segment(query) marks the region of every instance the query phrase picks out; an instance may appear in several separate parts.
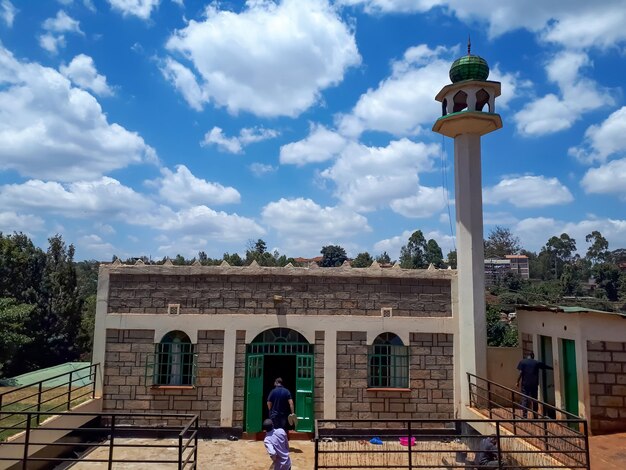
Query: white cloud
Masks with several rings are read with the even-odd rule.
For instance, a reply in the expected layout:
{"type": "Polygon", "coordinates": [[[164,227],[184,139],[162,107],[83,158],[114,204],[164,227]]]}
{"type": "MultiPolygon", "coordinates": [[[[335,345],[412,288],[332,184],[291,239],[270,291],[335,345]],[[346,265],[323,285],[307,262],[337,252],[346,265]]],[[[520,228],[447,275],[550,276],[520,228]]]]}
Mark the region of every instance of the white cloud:
{"type": "Polygon", "coordinates": [[[166,61],[164,73],[194,109],[200,109],[209,100],[233,113],[243,110],[262,116],[296,116],[320,100],[321,90],[340,83],[347,68],[360,64],[360,58],[353,33],[326,0],[312,0],[305,2],[297,0],[285,0],[277,4],[267,1],[249,1],[241,13],[221,10],[214,4],[206,8],[204,21],[190,20],[187,26],[170,37],[166,47],[173,53],[179,53],[193,64],[197,78],[189,69],[172,60],[166,61]]]}
{"type": "Polygon", "coordinates": [[[13,211],[0,211],[0,233],[5,232],[3,233],[23,232],[29,234],[42,230],[44,226],[44,220],[37,216],[25,214],[19,214],[13,211]]]}
{"type": "Polygon", "coordinates": [[[595,230],[599,230],[609,242],[610,246],[614,248],[626,246],[626,220],[590,217],[576,222],[566,222],[551,218],[538,217],[523,219],[511,228],[512,232],[522,240],[524,248],[537,251],[544,245],[551,236],[558,236],[563,233],[567,233],[576,240],[579,252],[584,252],[586,248],[585,236],[595,230]]]}
{"type": "Polygon", "coordinates": [[[501,0],[495,3],[491,0],[476,0],[469,2],[465,0],[339,0],[342,5],[364,5],[366,11],[372,13],[402,13],[425,12],[435,8],[439,8],[456,16],[463,21],[470,23],[477,21],[488,23],[488,35],[492,38],[513,30],[523,28],[536,33],[545,41],[553,42],[570,47],[587,47],[591,46],[610,47],[626,39],[626,30],[622,27],[626,20],[626,11],[623,0],[603,0],[601,4],[584,0],[553,0],[545,2],[535,1],[525,2],[517,0],[501,0]]]}
{"type": "Polygon", "coordinates": [[[206,133],[200,145],[207,146],[213,144],[217,145],[221,150],[232,153],[238,154],[243,152],[244,147],[252,143],[258,142],[274,138],[280,135],[278,131],[271,129],[267,129],[260,127],[248,128],[244,128],[240,130],[239,136],[233,137],[228,137],[224,135],[223,130],[219,127],[214,127],[206,133]]]}
{"type": "Polygon", "coordinates": [[[439,117],[441,110],[440,105],[433,99],[443,84],[447,83],[451,57],[450,51],[442,47],[431,49],[424,44],[407,49],[402,59],[392,64],[393,71],[390,77],[380,82],[376,89],[370,89],[360,97],[351,113],[338,118],[338,129],[343,135],[357,136],[366,130],[374,130],[388,132],[394,135],[407,135],[419,133],[424,125],[430,126],[439,117]]]}
{"type": "Polygon", "coordinates": [[[110,124],[96,99],[86,91],[72,87],[70,81],[55,70],[38,64],[18,61],[10,52],[0,46],[0,169],[14,169],[23,176],[64,181],[92,179],[100,177],[104,173],[136,163],[156,161],[156,154],[137,133],[129,131],[116,123],[110,124]]]}
{"type": "Polygon", "coordinates": [[[345,148],[347,144],[347,140],[339,134],[328,129],[322,125],[318,124],[312,124],[308,136],[302,140],[281,146],[280,151],[280,163],[285,164],[294,164],[300,166],[310,163],[316,163],[325,161],[334,157],[345,148]]]}
{"type": "Polygon", "coordinates": [[[14,19],[18,11],[12,3],[8,0],[2,0],[0,3],[0,17],[9,28],[13,26],[14,19]]]}
{"type": "Polygon", "coordinates": [[[518,132],[527,136],[536,136],[548,134],[568,129],[585,113],[608,105],[612,105],[614,101],[610,94],[605,90],[601,89],[595,81],[581,76],[581,69],[592,65],[587,55],[582,52],[563,51],[554,56],[546,66],[547,77],[558,86],[561,95],[548,94],[528,104],[514,116],[518,132]]]}
{"type": "Polygon", "coordinates": [[[111,225],[104,223],[100,222],[96,222],[95,224],[94,222],[93,228],[97,230],[99,233],[107,235],[111,235],[116,233],[116,231],[111,225]]]}
{"type": "Polygon", "coordinates": [[[150,200],[114,179],[107,177],[103,177],[98,180],[90,181],[79,181],[64,185],[57,182],[46,182],[39,180],[30,180],[22,184],[12,184],[0,186],[0,206],[26,209],[43,213],[55,213],[70,218],[117,216],[121,217],[128,214],[135,215],[155,207],[150,200]]]}
{"type": "Polygon", "coordinates": [[[603,162],[613,155],[626,153],[626,105],[610,115],[605,121],[598,125],[592,125],[586,130],[584,141],[580,147],[574,147],[570,148],[568,153],[584,163],[603,162]]]}
{"type": "MultiPolygon", "coordinates": [[[[416,229],[403,231],[402,234],[386,239],[380,240],[374,244],[374,251],[378,254],[386,251],[390,256],[392,260],[398,260],[400,255],[401,247],[407,244],[409,238],[417,228],[416,229]]],[[[455,238],[449,234],[445,234],[437,230],[424,232],[424,236],[426,240],[433,239],[437,242],[442,250],[444,257],[448,254],[447,253],[454,249],[455,243],[455,238]]]]}
{"type": "Polygon", "coordinates": [[[46,19],[42,25],[43,29],[49,32],[62,34],[63,33],[69,33],[84,34],[80,28],[80,22],[67,15],[64,10],[60,10],[55,17],[46,19]]]}
{"type": "Polygon", "coordinates": [[[141,19],[146,20],[150,17],[152,11],[158,7],[160,0],[107,0],[113,9],[119,11],[125,16],[131,15],[136,16],[141,19]]]}
{"type": "Polygon", "coordinates": [[[224,204],[239,203],[241,198],[239,193],[235,188],[229,187],[225,187],[218,183],[209,182],[193,175],[189,169],[184,165],[177,165],[175,173],[165,167],[161,171],[163,177],[150,183],[159,187],[159,193],[167,202],[177,206],[208,205],[219,205],[224,204]]]}
{"type": "Polygon", "coordinates": [[[435,187],[418,186],[415,195],[404,198],[396,199],[391,201],[390,206],[393,211],[402,215],[408,218],[426,218],[434,215],[446,207],[446,201],[441,187],[433,188],[435,187]]]}
{"type": "Polygon", "coordinates": [[[552,178],[548,178],[544,176],[535,176],[529,175],[527,176],[503,178],[497,185],[483,189],[483,198],[485,204],[493,204],[508,203],[520,208],[541,207],[553,205],[565,204],[573,201],[574,199],[570,191],[556,177],[552,178]]]}
{"type": "Polygon", "coordinates": [[[92,58],[84,54],[79,54],[73,58],[69,65],[60,67],[60,72],[69,79],[76,85],[84,89],[93,91],[96,94],[103,96],[108,96],[112,95],[112,91],[107,83],[104,75],[98,74],[92,58]]]}
{"type": "Polygon", "coordinates": [[[222,242],[242,242],[263,235],[266,231],[250,218],[240,216],[236,214],[229,214],[222,211],[216,211],[203,205],[200,205],[176,211],[163,207],[159,213],[145,219],[136,221],[137,224],[148,225],[156,229],[177,234],[183,234],[187,236],[198,235],[222,242]]]}
{"type": "MultiPolygon", "coordinates": [[[[336,187],[335,194],[341,201],[345,205],[359,211],[369,211],[384,207],[397,199],[409,198],[416,195],[415,190],[419,191],[419,172],[432,170],[434,161],[439,155],[439,146],[431,144],[416,143],[405,138],[390,142],[387,147],[369,147],[355,143],[348,144],[331,167],[321,172],[321,177],[333,181],[336,187]]],[[[408,201],[396,203],[398,209],[403,210],[407,208],[408,201]]]]}
{"type": "Polygon", "coordinates": [[[615,194],[620,196],[626,200],[626,158],[623,159],[615,160],[608,163],[597,168],[592,168],[587,171],[584,176],[581,183],[586,193],[609,194],[615,194]]]}
{"type": "Polygon", "coordinates": [[[256,177],[261,177],[266,174],[272,173],[278,170],[277,168],[269,164],[264,164],[259,162],[255,162],[248,166],[250,170],[256,177]]]}
{"type": "Polygon", "coordinates": [[[115,247],[110,243],[103,240],[102,238],[95,234],[92,234],[83,236],[78,239],[76,245],[77,253],[82,258],[87,259],[110,260],[116,252],[115,247]]]}
{"type": "Polygon", "coordinates": [[[55,35],[48,33],[39,36],[39,45],[44,49],[52,54],[57,54],[59,48],[65,47],[66,44],[64,35],[55,35]]]}
{"type": "Polygon", "coordinates": [[[366,218],[347,208],[339,206],[333,207],[322,207],[310,199],[301,198],[293,199],[282,199],[268,204],[262,209],[262,217],[265,224],[277,232],[283,243],[283,249],[291,253],[296,253],[301,256],[308,254],[317,253],[322,246],[330,244],[339,244],[345,247],[355,235],[371,231],[366,218]]]}

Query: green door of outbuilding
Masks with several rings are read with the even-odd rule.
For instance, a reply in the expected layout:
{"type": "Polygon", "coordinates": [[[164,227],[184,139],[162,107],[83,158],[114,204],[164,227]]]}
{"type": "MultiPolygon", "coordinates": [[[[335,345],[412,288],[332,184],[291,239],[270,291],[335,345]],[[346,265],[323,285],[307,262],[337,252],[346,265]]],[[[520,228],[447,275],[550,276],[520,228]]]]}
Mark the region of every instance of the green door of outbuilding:
{"type": "Polygon", "coordinates": [[[252,433],[261,431],[263,415],[262,416],[263,409],[260,405],[263,401],[263,372],[264,356],[261,354],[248,354],[246,359],[245,410],[245,425],[246,431],[252,433]]]}
{"type": "Polygon", "coordinates": [[[572,340],[562,339],[562,351],[563,377],[562,381],[563,387],[563,402],[565,410],[575,415],[579,413],[577,373],[576,362],[576,357],[575,342],[572,340]]]}

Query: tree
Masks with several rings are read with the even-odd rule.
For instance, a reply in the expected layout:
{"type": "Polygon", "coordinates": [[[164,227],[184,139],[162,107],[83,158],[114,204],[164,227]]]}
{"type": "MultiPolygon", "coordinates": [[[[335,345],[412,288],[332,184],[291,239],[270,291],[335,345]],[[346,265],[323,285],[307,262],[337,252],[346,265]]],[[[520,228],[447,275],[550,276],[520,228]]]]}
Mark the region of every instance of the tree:
{"type": "Polygon", "coordinates": [[[418,269],[427,267],[425,252],[426,252],[427,242],[421,230],[417,230],[409,237],[407,245],[402,246],[400,257],[400,267],[407,269],[418,269]]]}
{"type": "Polygon", "coordinates": [[[585,237],[586,242],[590,244],[586,254],[587,260],[593,264],[603,263],[609,261],[610,253],[608,249],[609,245],[608,241],[603,237],[599,231],[593,231],[585,237]]]}
{"type": "Polygon", "coordinates": [[[518,335],[516,326],[509,322],[502,321],[501,316],[500,309],[493,305],[487,305],[486,312],[487,334],[488,346],[509,347],[517,346],[518,340],[518,335]]]}
{"type": "Polygon", "coordinates": [[[592,268],[592,272],[597,284],[597,286],[603,290],[608,300],[613,301],[617,301],[619,296],[620,284],[620,273],[619,269],[616,265],[608,263],[601,263],[596,265],[592,268]]]}
{"type": "Polygon", "coordinates": [[[425,254],[425,260],[427,265],[433,264],[435,267],[440,268],[444,266],[443,259],[443,254],[441,249],[438,244],[434,239],[429,239],[426,245],[425,254]]]}
{"type": "Polygon", "coordinates": [[[375,258],[378,263],[382,265],[385,264],[391,264],[391,259],[389,255],[385,250],[383,253],[379,255],[375,258]]]}
{"type": "Polygon", "coordinates": [[[16,353],[23,346],[31,342],[32,338],[27,335],[26,322],[35,307],[32,305],[18,303],[14,298],[0,298],[0,378],[3,374],[4,366],[19,357],[16,353]]]}
{"type": "Polygon", "coordinates": [[[341,246],[335,245],[324,246],[321,250],[323,257],[320,263],[320,267],[336,267],[340,266],[347,260],[347,256],[345,250],[341,246]]]}
{"type": "Polygon", "coordinates": [[[371,266],[374,260],[371,255],[367,252],[363,252],[358,254],[356,258],[351,262],[351,266],[355,268],[366,268],[371,266]]]}
{"type": "Polygon", "coordinates": [[[45,263],[45,253],[39,248],[35,247],[31,240],[25,235],[21,233],[5,236],[0,232],[0,297],[7,297],[15,299],[20,303],[32,304],[38,302],[38,291],[41,281],[45,263]]]}
{"type": "Polygon", "coordinates": [[[560,237],[552,236],[542,249],[539,256],[542,260],[543,265],[546,271],[544,274],[546,279],[559,279],[565,264],[571,262],[576,251],[576,241],[567,234],[563,232],[560,237]]]}
{"type": "Polygon", "coordinates": [[[490,232],[488,237],[484,244],[485,246],[485,258],[491,258],[502,259],[507,255],[518,254],[521,250],[520,239],[516,236],[507,228],[499,226],[495,226],[490,232]]]}
{"type": "Polygon", "coordinates": [[[240,255],[237,253],[233,253],[232,255],[228,253],[224,253],[223,258],[223,260],[227,262],[229,265],[234,266],[243,266],[244,262],[240,255]]]}
{"type": "Polygon", "coordinates": [[[450,251],[447,256],[447,264],[453,269],[457,269],[457,251],[456,249],[450,251]]]}

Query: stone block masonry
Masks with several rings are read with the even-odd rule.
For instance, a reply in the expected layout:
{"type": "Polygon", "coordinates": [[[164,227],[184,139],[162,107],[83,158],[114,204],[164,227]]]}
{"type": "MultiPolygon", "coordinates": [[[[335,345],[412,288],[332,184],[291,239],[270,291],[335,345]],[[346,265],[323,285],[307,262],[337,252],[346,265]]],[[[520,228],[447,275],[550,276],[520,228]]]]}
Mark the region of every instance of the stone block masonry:
{"type": "Polygon", "coordinates": [[[525,357],[529,355],[530,353],[534,352],[533,347],[533,340],[532,335],[526,333],[522,333],[521,335],[523,355],[525,357]]]}
{"type": "Polygon", "coordinates": [[[144,267],[125,266],[120,268],[110,267],[108,313],[153,314],[168,314],[168,304],[180,304],[180,314],[251,314],[328,315],[353,315],[380,316],[382,307],[392,307],[394,317],[451,317],[451,275],[443,271],[428,272],[421,270],[384,269],[363,269],[319,268],[315,269],[295,268],[241,268],[199,267],[195,268],[150,266],[144,267]],[[274,295],[281,298],[281,304],[274,304],[274,295]],[[167,274],[180,271],[179,275],[167,274]]]}
{"type": "Polygon", "coordinates": [[[595,434],[602,434],[626,431],[626,342],[587,341],[587,353],[591,411],[591,432],[595,434]]]}
{"type": "Polygon", "coordinates": [[[366,334],[362,332],[338,332],[337,341],[337,419],[344,419],[449,419],[454,417],[453,354],[453,335],[432,333],[410,333],[409,389],[376,389],[368,388],[368,347],[366,341],[366,334]]]}
{"type": "Polygon", "coordinates": [[[103,407],[105,411],[188,413],[199,414],[201,427],[215,427],[220,425],[220,417],[224,332],[215,330],[198,330],[198,341],[195,349],[198,354],[196,388],[170,387],[153,387],[150,370],[146,374],[146,364],[155,347],[155,331],[150,329],[132,330],[107,329],[106,333],[104,382],[103,395],[103,407]]]}

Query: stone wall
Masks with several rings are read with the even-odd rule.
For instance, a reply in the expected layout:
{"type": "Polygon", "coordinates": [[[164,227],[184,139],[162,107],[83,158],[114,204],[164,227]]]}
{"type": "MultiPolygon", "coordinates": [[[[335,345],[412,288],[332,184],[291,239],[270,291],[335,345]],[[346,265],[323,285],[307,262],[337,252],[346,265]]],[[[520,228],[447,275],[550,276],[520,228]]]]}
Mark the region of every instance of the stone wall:
{"type": "Polygon", "coordinates": [[[245,331],[239,329],[236,333],[236,345],[234,386],[233,409],[233,427],[244,427],[244,392],[245,388],[246,356],[245,331]]]}
{"type": "Polygon", "coordinates": [[[223,331],[203,330],[198,331],[198,342],[196,348],[198,355],[196,387],[191,389],[177,388],[152,387],[150,370],[146,378],[146,362],[149,356],[154,353],[155,335],[154,329],[130,330],[106,329],[104,384],[103,393],[103,408],[107,411],[189,413],[199,414],[200,426],[209,427],[220,426],[221,387],[223,359],[223,331]]]}
{"type": "Polygon", "coordinates": [[[453,376],[453,335],[428,333],[410,333],[409,390],[367,389],[368,359],[368,349],[365,332],[338,332],[337,341],[337,419],[449,419],[454,417],[453,376]]]}
{"type": "Polygon", "coordinates": [[[314,358],[314,419],[323,419],[324,415],[324,366],[325,354],[324,356],[325,334],[322,330],[315,333],[314,358]]]}
{"type": "Polygon", "coordinates": [[[626,431],[626,342],[587,341],[588,368],[591,412],[591,431],[595,434],[601,434],[626,431]]]}
{"type": "Polygon", "coordinates": [[[530,353],[534,352],[533,347],[533,338],[531,334],[523,333],[521,335],[523,356],[525,357],[529,355],[530,353]]]}
{"type": "Polygon", "coordinates": [[[409,270],[377,270],[385,275],[358,275],[368,270],[353,269],[345,275],[333,275],[330,268],[320,268],[306,272],[294,271],[301,268],[292,268],[293,273],[286,268],[272,268],[279,271],[262,271],[257,274],[246,273],[245,268],[223,270],[213,273],[209,270],[204,274],[168,275],[160,273],[158,265],[147,275],[147,268],[132,274],[133,267],[111,272],[108,305],[108,313],[155,314],[168,314],[168,304],[180,304],[180,314],[282,314],[305,315],[358,315],[381,316],[381,307],[392,307],[394,316],[427,317],[451,317],[451,278],[429,278],[423,271],[409,270]],[[282,296],[282,302],[274,303],[274,296],[282,296]]]}

